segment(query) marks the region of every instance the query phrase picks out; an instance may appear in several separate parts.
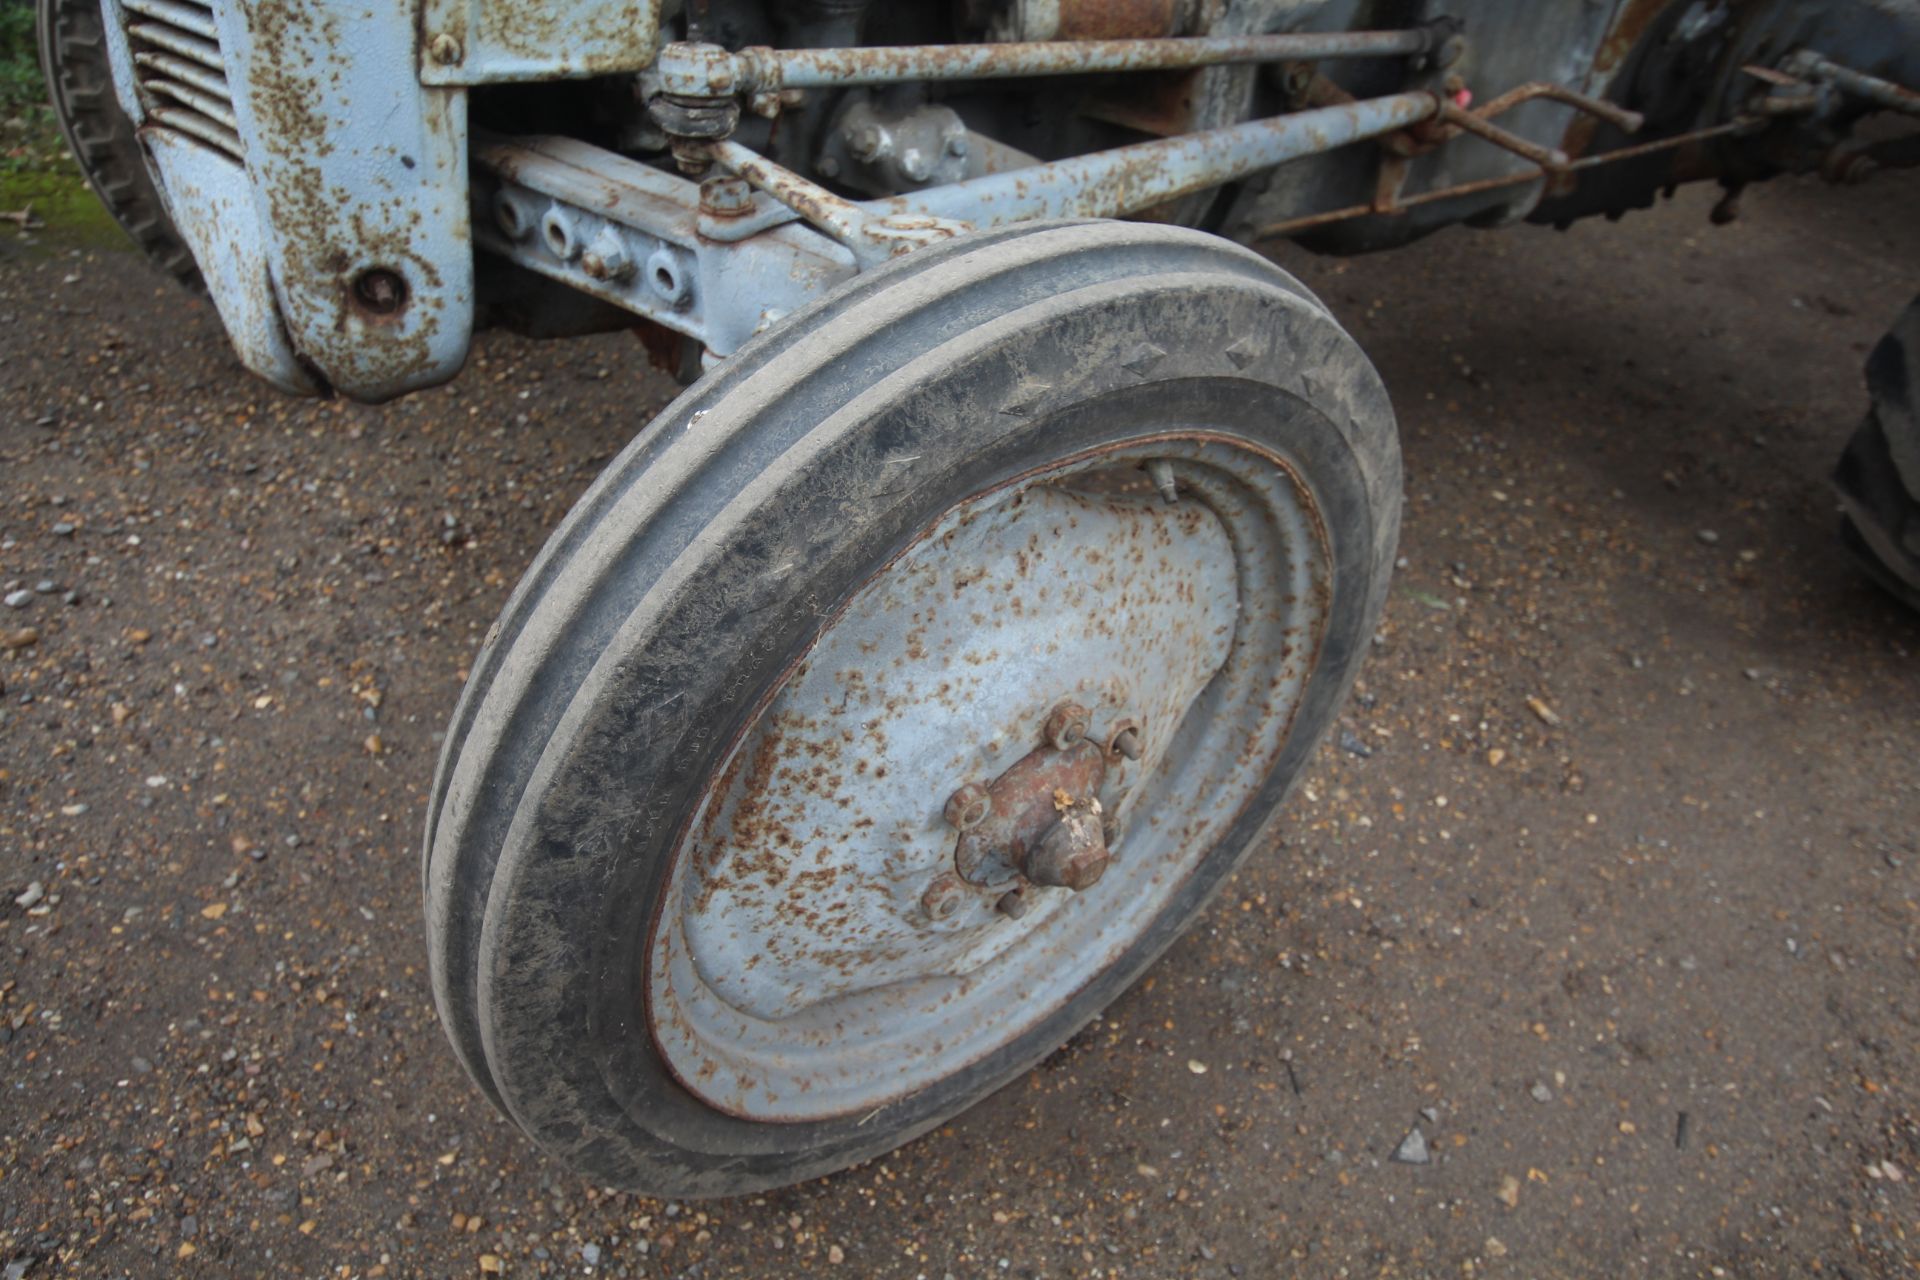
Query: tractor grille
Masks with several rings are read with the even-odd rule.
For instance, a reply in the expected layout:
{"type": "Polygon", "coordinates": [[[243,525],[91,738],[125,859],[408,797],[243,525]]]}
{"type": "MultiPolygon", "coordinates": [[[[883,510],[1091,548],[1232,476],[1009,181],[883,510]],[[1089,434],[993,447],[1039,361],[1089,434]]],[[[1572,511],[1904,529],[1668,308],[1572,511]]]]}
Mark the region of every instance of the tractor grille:
{"type": "Polygon", "coordinates": [[[243,157],[211,4],[193,0],[121,0],[140,94],[151,122],[190,136],[240,161],[243,157]]]}

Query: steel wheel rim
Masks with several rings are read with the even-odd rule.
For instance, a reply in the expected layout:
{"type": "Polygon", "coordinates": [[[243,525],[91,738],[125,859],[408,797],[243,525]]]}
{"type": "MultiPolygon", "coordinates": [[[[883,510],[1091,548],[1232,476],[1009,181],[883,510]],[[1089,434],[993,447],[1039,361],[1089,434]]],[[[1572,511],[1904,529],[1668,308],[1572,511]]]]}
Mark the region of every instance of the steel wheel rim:
{"type": "Polygon", "coordinates": [[[805,655],[762,700],[680,837],[649,941],[645,1014],[663,1061],[681,1083],[710,1106],[748,1120],[799,1123],[869,1113],[964,1069],[1026,1033],[1141,938],[1203,866],[1215,882],[1225,874],[1217,846],[1242,812],[1285,782],[1272,776],[1326,632],[1333,597],[1327,535],[1311,490],[1288,460],[1218,432],[1175,430],[1053,463],[954,504],[832,614],[805,655]],[[1111,869],[1089,889],[1029,888],[1029,911],[1015,920],[994,909],[1007,885],[982,872],[960,882],[958,906],[938,918],[930,896],[954,867],[956,836],[943,804],[960,783],[990,781],[1035,747],[1045,711],[1072,696],[1086,701],[1103,745],[1123,722],[1144,723],[1142,758],[1121,764],[1106,798],[1116,835],[1111,869]],[[1036,626],[1025,608],[964,609],[969,626],[895,625],[913,590],[1015,592],[994,575],[1033,550],[1038,531],[1052,530],[1069,563],[1051,570],[1069,623],[1055,649],[1005,663],[954,647],[953,638],[1021,641],[1036,626]],[[922,696],[916,674],[985,668],[996,678],[921,701],[908,749],[868,723],[903,694],[922,696]],[[1102,584],[1126,653],[1096,644],[1086,594],[1102,584]],[[874,759],[824,761],[826,743],[856,730],[874,741],[874,759]],[[1174,555],[1111,556],[1102,550],[1169,546],[1168,537],[1194,541],[1174,555]],[[840,828],[801,819],[866,806],[840,828]],[[842,690],[840,710],[809,715],[823,690],[842,690]],[[1231,582],[1224,637],[1217,585],[1231,582]],[[896,778],[887,803],[871,803],[896,778]]]}

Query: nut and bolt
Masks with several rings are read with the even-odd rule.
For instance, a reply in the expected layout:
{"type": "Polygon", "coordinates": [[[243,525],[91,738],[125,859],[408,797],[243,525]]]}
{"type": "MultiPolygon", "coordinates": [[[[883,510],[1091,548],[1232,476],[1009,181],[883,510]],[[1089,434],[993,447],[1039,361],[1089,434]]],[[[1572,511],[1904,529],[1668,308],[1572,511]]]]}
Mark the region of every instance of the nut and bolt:
{"type": "Polygon", "coordinates": [[[990,815],[992,808],[991,796],[986,788],[976,783],[968,783],[956,790],[947,800],[944,810],[945,821],[957,830],[964,831],[978,825],[990,815]]]}
{"type": "Polygon", "coordinates": [[[700,212],[716,217],[728,218],[741,216],[749,212],[753,205],[752,187],[742,178],[731,176],[715,176],[700,182],[700,212]]]}
{"type": "Polygon", "coordinates": [[[352,296],[361,309],[376,316],[390,316],[399,312],[406,304],[408,291],[405,279],[389,268],[371,268],[357,275],[351,283],[352,296]]]}
{"type": "Polygon", "coordinates": [[[923,182],[931,177],[932,169],[924,153],[919,148],[909,148],[901,155],[900,168],[905,177],[914,182],[923,182]]]}
{"type": "Polygon", "coordinates": [[[1130,761],[1136,761],[1140,759],[1142,752],[1141,738],[1137,727],[1130,725],[1121,729],[1112,740],[1111,749],[1130,761]]]}
{"type": "Polygon", "coordinates": [[[938,875],[928,886],[921,897],[921,906],[929,918],[936,921],[948,918],[963,904],[965,892],[957,877],[951,874],[938,875]]]}
{"type": "Polygon", "coordinates": [[[965,158],[970,152],[970,142],[965,132],[957,132],[945,138],[945,149],[948,155],[958,158],[965,158]]]}
{"type": "Polygon", "coordinates": [[[428,54],[432,61],[441,65],[452,65],[461,61],[463,52],[460,41],[450,34],[443,32],[433,36],[428,45],[428,54]]]}
{"type": "Polygon", "coordinates": [[[1077,703],[1067,702],[1059,705],[1049,715],[1044,726],[1044,740],[1057,750],[1065,751],[1083,739],[1088,731],[1090,720],[1088,711],[1077,703]]]}
{"type": "Polygon", "coordinates": [[[635,272],[635,266],[619,239],[611,231],[605,231],[586,249],[581,258],[581,268],[589,277],[602,281],[619,282],[631,278],[635,272]]]}

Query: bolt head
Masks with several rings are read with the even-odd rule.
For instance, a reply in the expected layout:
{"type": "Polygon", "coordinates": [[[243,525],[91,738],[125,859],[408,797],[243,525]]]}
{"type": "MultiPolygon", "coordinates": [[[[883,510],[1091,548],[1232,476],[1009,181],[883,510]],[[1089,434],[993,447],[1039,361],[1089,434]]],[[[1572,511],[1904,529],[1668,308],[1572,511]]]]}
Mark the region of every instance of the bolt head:
{"type": "Polygon", "coordinates": [[[1128,760],[1136,761],[1140,759],[1142,752],[1141,739],[1137,727],[1128,726],[1115,735],[1112,744],[1113,750],[1128,760]]]}
{"type": "Polygon", "coordinates": [[[964,831],[976,826],[990,815],[992,808],[991,796],[986,788],[976,783],[969,783],[956,790],[947,800],[944,811],[945,820],[957,830],[964,831]]]}
{"type": "Polygon", "coordinates": [[[935,878],[924,891],[921,901],[922,908],[930,919],[938,921],[950,917],[962,903],[965,893],[956,878],[950,874],[944,874],[935,878]]]}
{"type": "Polygon", "coordinates": [[[752,207],[752,188],[744,179],[731,176],[714,176],[702,182],[700,188],[700,204],[702,211],[715,216],[732,217],[747,213],[752,207]]]}
{"type": "Polygon", "coordinates": [[[918,182],[927,180],[931,175],[931,168],[924,153],[916,148],[908,148],[901,157],[901,170],[908,179],[918,182]]]}
{"type": "Polygon", "coordinates": [[[1018,919],[1026,914],[1029,904],[1022,888],[1015,888],[1004,893],[996,902],[996,910],[1011,919],[1018,919]]]}
{"type": "Polygon", "coordinates": [[[463,51],[459,40],[450,34],[444,32],[434,35],[429,43],[428,54],[435,63],[442,65],[453,65],[461,60],[463,51]]]}
{"type": "Polygon", "coordinates": [[[1044,740],[1058,750],[1067,750],[1085,737],[1090,723],[1089,713],[1083,706],[1072,702],[1065,702],[1056,707],[1048,716],[1044,729],[1044,740]]]}

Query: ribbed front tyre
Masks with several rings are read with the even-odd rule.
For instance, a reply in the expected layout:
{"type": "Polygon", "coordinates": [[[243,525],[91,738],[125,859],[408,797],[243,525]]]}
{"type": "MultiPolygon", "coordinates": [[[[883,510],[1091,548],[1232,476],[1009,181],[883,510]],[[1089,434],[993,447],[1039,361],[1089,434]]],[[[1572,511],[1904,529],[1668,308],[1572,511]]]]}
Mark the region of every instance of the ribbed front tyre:
{"type": "Polygon", "coordinates": [[[1401,479],[1391,408],[1367,360],[1314,297],[1260,256],[1201,233],[1149,224],[1078,223],[1022,227],[948,242],[859,277],[746,347],[648,424],[580,501],[521,582],[477,663],[451,726],[431,805],[424,872],[435,995],[453,1046],[479,1085],[542,1147],[601,1183],[681,1196],[742,1193],[816,1176],[886,1151],[965,1109],[1055,1048],[1139,976],[1270,828],[1294,779],[1337,713],[1373,632],[1394,553],[1401,479]]]}

